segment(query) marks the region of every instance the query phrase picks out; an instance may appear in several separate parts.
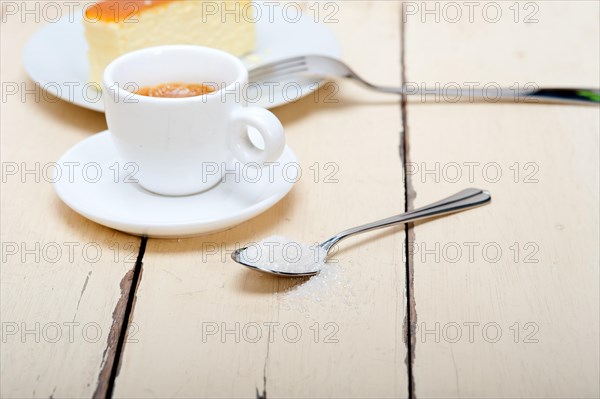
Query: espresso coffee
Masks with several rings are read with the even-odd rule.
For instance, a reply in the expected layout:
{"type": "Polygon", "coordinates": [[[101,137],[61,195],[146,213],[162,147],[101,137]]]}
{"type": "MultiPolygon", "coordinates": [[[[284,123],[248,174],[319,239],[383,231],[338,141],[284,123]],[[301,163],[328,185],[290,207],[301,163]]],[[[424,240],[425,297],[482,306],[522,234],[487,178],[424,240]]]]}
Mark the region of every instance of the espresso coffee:
{"type": "Polygon", "coordinates": [[[134,93],[142,96],[166,98],[183,98],[199,96],[211,93],[215,91],[215,89],[207,85],[191,83],[166,83],[153,86],[142,87],[134,93]]]}

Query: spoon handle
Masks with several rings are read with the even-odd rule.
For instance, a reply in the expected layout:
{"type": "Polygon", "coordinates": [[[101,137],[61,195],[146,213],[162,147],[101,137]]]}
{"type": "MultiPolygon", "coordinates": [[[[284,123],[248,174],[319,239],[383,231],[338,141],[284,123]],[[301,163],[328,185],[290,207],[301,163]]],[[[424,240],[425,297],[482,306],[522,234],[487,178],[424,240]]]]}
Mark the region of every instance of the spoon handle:
{"type": "Polygon", "coordinates": [[[327,251],[335,244],[341,240],[352,235],[361,233],[377,229],[434,217],[457,212],[469,209],[486,204],[492,199],[488,191],[473,188],[466,189],[442,200],[408,212],[388,218],[373,222],[343,231],[321,244],[322,248],[327,251]]]}

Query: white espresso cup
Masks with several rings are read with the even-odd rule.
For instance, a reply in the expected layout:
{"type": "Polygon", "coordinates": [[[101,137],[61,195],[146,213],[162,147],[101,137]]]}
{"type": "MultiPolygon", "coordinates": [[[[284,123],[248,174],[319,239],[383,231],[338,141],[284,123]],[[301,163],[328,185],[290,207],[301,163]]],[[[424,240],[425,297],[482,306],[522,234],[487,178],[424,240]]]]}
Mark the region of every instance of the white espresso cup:
{"type": "Polygon", "coordinates": [[[106,67],[103,77],[103,94],[107,123],[118,153],[123,162],[133,162],[137,167],[136,179],[142,187],[152,192],[163,195],[186,195],[198,193],[211,188],[221,181],[223,169],[237,160],[262,166],[266,163],[276,161],[284,150],[285,142],[283,128],[280,122],[271,112],[259,107],[248,107],[243,95],[248,79],[248,72],[238,58],[225,52],[205,47],[181,45],[148,48],[128,53],[117,58],[106,67]],[[199,96],[183,98],[167,98],[143,96],[131,93],[137,88],[175,82],[189,84],[203,84],[217,88],[215,92],[199,96]],[[254,127],[261,135],[265,147],[261,149],[252,144],[248,136],[248,127],[254,127]]]}

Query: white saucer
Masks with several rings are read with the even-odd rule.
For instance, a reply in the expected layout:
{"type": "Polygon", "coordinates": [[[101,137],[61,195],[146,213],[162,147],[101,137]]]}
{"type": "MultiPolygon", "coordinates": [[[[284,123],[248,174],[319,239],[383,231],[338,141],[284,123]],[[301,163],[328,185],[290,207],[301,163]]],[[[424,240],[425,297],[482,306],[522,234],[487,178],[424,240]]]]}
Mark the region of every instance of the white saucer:
{"type": "MultiPolygon", "coordinates": [[[[34,34],[25,46],[23,58],[24,66],[30,78],[54,96],[88,109],[104,112],[104,105],[100,94],[88,82],[87,43],[84,36],[81,13],[76,16],[68,15],[54,23],[49,23],[34,34]]],[[[256,23],[257,31],[257,50],[241,59],[249,69],[282,59],[305,54],[317,54],[340,58],[340,46],[334,34],[323,25],[315,22],[311,16],[304,16],[296,22],[286,21],[280,13],[273,13],[273,22],[266,18],[259,18],[256,23]]],[[[300,77],[290,81],[283,81],[269,94],[269,90],[265,85],[257,97],[253,91],[246,94],[252,105],[268,108],[279,106],[309,94],[317,89],[322,80],[309,77],[300,77]],[[292,81],[293,86],[285,86],[292,81]],[[287,94],[283,93],[285,87],[287,94]]]]}
{"type": "Polygon", "coordinates": [[[128,233],[153,237],[183,237],[211,233],[229,228],[255,217],[281,200],[291,189],[298,177],[299,166],[292,150],[286,146],[277,166],[272,168],[272,173],[249,166],[240,166],[239,180],[232,174],[216,187],[204,193],[189,196],[177,197],[160,196],[149,192],[134,182],[127,182],[127,176],[135,170],[119,159],[109,131],[104,131],[82,141],[66,152],[57,163],[54,183],[57,194],[69,207],[85,217],[100,224],[128,233]]]}

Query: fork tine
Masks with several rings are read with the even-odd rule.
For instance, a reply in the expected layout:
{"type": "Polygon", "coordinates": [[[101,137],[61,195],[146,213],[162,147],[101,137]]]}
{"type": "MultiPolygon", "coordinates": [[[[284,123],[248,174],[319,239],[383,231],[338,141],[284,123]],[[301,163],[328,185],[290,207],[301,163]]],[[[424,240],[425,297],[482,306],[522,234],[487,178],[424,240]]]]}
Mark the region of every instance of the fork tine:
{"type": "Polygon", "coordinates": [[[249,79],[254,80],[263,76],[273,74],[277,74],[283,71],[300,67],[306,66],[306,63],[304,57],[296,57],[293,59],[287,59],[282,61],[264,65],[255,69],[252,69],[249,73],[249,79]]]}
{"type": "Polygon", "coordinates": [[[262,79],[278,76],[285,75],[291,73],[298,72],[296,73],[304,72],[308,70],[308,66],[301,64],[290,66],[291,67],[284,68],[277,70],[272,70],[266,71],[262,73],[249,75],[249,80],[253,80],[262,79]]]}
{"type": "Polygon", "coordinates": [[[279,79],[286,76],[299,74],[309,71],[308,67],[304,66],[300,66],[296,68],[285,69],[272,73],[262,74],[258,76],[250,76],[249,81],[253,82],[266,81],[266,79],[279,79]]]}
{"type": "Polygon", "coordinates": [[[270,68],[276,68],[285,66],[287,64],[292,63],[301,62],[305,61],[305,56],[295,56],[297,57],[293,57],[280,60],[268,63],[252,69],[252,71],[259,71],[270,68]]]}
{"type": "Polygon", "coordinates": [[[306,66],[304,62],[299,61],[294,63],[289,63],[285,65],[281,66],[273,66],[268,68],[264,68],[260,70],[254,70],[250,71],[249,76],[252,77],[264,76],[265,75],[277,73],[283,71],[294,68],[306,66]]]}
{"type": "Polygon", "coordinates": [[[255,79],[271,75],[276,75],[286,71],[304,67],[307,67],[305,63],[299,62],[291,64],[288,64],[282,67],[274,67],[266,69],[259,71],[252,71],[249,75],[249,79],[255,79]]]}

